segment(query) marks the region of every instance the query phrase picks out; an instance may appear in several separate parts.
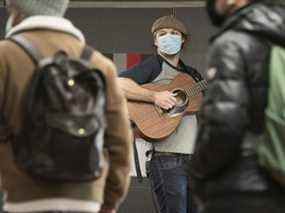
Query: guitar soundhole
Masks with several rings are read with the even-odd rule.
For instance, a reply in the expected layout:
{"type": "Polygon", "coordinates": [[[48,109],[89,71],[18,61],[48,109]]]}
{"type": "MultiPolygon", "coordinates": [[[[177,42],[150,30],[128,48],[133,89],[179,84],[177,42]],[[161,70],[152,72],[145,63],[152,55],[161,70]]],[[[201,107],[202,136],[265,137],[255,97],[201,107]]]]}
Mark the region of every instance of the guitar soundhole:
{"type": "Polygon", "coordinates": [[[177,116],[183,113],[184,111],[187,107],[189,100],[187,95],[185,91],[181,89],[177,89],[172,91],[173,95],[174,94],[177,101],[177,105],[171,109],[165,111],[166,114],[171,117],[177,116]]]}
{"type": "Polygon", "coordinates": [[[171,92],[174,94],[177,101],[177,106],[180,107],[188,104],[188,99],[187,95],[184,90],[180,89],[177,89],[171,92]]]}

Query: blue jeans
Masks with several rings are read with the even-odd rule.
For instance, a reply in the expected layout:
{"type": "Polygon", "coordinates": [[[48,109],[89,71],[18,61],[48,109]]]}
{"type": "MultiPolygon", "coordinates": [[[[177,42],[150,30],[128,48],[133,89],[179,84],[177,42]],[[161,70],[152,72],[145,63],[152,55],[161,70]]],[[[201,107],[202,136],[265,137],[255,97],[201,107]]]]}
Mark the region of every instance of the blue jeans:
{"type": "Polygon", "coordinates": [[[154,202],[156,206],[159,213],[194,213],[190,210],[191,206],[190,204],[189,181],[189,176],[187,171],[188,165],[188,161],[191,155],[171,156],[156,156],[155,153],[151,160],[147,164],[147,170],[148,176],[150,180],[151,187],[153,194],[154,202]]]}

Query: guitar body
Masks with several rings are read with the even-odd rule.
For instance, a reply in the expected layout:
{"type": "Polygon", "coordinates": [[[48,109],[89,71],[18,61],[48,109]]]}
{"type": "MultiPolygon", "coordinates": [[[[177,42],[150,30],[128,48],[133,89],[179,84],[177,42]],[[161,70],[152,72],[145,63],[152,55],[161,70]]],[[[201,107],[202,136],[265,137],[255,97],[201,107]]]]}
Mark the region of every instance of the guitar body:
{"type": "Polygon", "coordinates": [[[192,114],[196,113],[199,109],[202,101],[202,94],[200,91],[193,97],[189,98],[189,101],[185,100],[186,97],[184,91],[188,88],[194,87],[197,84],[194,79],[190,76],[186,74],[178,74],[174,80],[169,84],[161,84],[155,83],[145,84],[141,87],[151,90],[156,91],[171,91],[177,94],[176,98],[182,107],[178,107],[170,111],[164,111],[159,108],[159,109],[152,103],[141,102],[137,101],[128,101],[128,107],[130,119],[134,122],[138,130],[140,136],[148,141],[153,142],[158,142],[164,139],[173,133],[179,125],[184,115],[188,114],[192,114]]]}

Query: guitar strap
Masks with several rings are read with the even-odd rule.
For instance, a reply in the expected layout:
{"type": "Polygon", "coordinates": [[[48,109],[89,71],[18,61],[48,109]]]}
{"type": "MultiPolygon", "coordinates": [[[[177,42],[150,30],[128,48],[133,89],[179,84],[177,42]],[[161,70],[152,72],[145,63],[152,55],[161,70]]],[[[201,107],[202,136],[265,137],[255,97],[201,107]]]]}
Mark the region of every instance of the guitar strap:
{"type": "MultiPolygon", "coordinates": [[[[135,134],[133,134],[133,147],[134,153],[133,153],[134,155],[135,167],[138,180],[138,182],[142,183],[143,182],[143,178],[142,174],[141,169],[139,158],[137,147],[135,134]]],[[[134,123],[132,122],[131,121],[131,125],[133,129],[136,128],[134,123]]]]}
{"type": "MultiPolygon", "coordinates": [[[[142,183],[143,182],[143,178],[142,174],[141,169],[139,158],[137,147],[135,135],[133,137],[133,145],[134,155],[135,167],[138,180],[138,182],[142,183]]],[[[146,157],[148,157],[154,153],[155,152],[155,148],[156,147],[152,146],[152,149],[147,151],[145,154],[146,154],[146,157]]],[[[146,170],[148,170],[147,168],[146,170]]]]}
{"type": "Polygon", "coordinates": [[[134,150],[134,156],[135,164],[136,172],[138,180],[140,183],[143,182],[142,171],[141,173],[141,168],[138,155],[137,147],[135,139],[135,135],[134,138],[134,143],[133,141],[134,150]]]}

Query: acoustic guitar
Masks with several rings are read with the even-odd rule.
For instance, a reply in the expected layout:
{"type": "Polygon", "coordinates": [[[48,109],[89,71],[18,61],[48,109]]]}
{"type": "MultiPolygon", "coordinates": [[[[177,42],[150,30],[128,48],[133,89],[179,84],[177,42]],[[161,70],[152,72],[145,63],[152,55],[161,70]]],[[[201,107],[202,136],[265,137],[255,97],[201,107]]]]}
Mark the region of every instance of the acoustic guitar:
{"type": "Polygon", "coordinates": [[[186,74],[179,74],[168,84],[163,84],[155,83],[145,84],[141,87],[151,90],[156,91],[171,91],[174,95],[177,100],[177,105],[169,110],[165,110],[157,106],[152,103],[142,102],[140,101],[128,100],[128,106],[129,114],[131,121],[135,124],[137,133],[143,138],[150,142],[158,142],[166,138],[174,132],[179,125],[182,119],[185,115],[195,114],[199,110],[202,100],[202,91],[206,89],[207,85],[207,81],[203,80],[197,83],[192,77],[186,74]]]}

